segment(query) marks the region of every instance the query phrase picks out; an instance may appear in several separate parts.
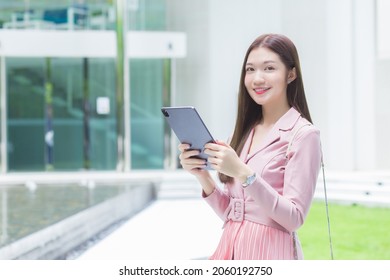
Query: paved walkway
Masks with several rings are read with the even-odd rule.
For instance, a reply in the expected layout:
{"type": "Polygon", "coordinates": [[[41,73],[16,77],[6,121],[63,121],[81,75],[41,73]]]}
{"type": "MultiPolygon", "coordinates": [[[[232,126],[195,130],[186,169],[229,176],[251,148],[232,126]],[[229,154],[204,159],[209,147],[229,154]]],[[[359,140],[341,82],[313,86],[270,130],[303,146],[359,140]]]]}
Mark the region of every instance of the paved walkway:
{"type": "Polygon", "coordinates": [[[164,173],[163,182],[159,188],[158,199],[142,211],[130,219],[119,228],[79,256],[78,259],[91,260],[117,260],[121,259],[134,260],[174,260],[207,259],[217,246],[222,229],[223,222],[216,216],[212,210],[200,196],[200,188],[194,177],[184,172],[164,173]]]}
{"type": "Polygon", "coordinates": [[[203,200],[194,198],[189,198],[185,199],[159,199],[144,210],[132,218],[118,229],[84,253],[77,259],[111,260],[130,259],[145,260],[152,259],[156,260],[189,259],[206,259],[213,251],[216,247],[221,232],[222,222],[211,210],[211,209],[203,200]]]}

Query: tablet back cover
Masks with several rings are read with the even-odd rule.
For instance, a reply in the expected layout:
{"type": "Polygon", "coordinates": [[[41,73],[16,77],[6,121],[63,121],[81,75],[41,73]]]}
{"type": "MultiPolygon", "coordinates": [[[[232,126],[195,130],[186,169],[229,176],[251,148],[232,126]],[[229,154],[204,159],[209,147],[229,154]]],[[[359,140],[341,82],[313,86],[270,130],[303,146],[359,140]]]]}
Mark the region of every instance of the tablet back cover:
{"type": "Polygon", "coordinates": [[[181,143],[186,143],[191,145],[191,149],[194,149],[202,151],[199,157],[207,159],[207,155],[203,154],[204,145],[211,142],[215,142],[200,116],[194,107],[164,107],[161,109],[165,118],[181,143]]]}

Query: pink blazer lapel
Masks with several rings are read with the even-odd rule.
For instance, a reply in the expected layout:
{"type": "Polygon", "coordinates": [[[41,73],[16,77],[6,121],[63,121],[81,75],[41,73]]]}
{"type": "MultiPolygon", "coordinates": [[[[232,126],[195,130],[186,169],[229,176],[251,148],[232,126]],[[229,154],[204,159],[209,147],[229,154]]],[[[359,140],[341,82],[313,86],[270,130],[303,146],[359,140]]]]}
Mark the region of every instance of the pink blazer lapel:
{"type": "MultiPolygon", "coordinates": [[[[261,144],[252,154],[248,154],[246,156],[246,158],[245,162],[248,162],[250,159],[263,150],[273,143],[279,140],[280,138],[280,132],[279,127],[275,124],[273,127],[266,136],[261,144]]],[[[253,136],[253,129],[252,131],[252,138],[253,136]]],[[[249,149],[249,146],[247,152],[248,153],[249,149]]],[[[251,141],[250,139],[249,144],[251,141]]]]}
{"type": "Polygon", "coordinates": [[[253,128],[247,139],[240,157],[243,161],[247,163],[251,158],[275,142],[280,140],[281,134],[281,130],[286,131],[292,129],[299,118],[301,114],[293,107],[287,112],[278,120],[259,146],[252,154],[248,155],[254,132],[253,128]]]}

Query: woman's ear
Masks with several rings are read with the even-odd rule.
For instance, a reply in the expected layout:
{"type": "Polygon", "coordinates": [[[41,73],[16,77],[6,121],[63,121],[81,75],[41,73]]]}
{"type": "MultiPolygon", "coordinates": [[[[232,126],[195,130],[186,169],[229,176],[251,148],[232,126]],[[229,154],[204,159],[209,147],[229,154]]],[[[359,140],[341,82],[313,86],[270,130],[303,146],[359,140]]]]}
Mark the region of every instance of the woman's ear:
{"type": "Polygon", "coordinates": [[[295,80],[297,75],[296,74],[296,68],[294,67],[290,70],[289,71],[287,80],[288,84],[295,80]]]}

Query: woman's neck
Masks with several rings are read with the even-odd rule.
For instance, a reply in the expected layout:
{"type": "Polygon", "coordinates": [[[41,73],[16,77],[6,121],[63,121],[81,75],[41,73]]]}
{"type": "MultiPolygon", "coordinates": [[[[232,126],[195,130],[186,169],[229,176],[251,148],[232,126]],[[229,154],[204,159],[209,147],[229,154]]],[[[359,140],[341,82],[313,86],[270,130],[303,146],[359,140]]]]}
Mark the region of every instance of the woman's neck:
{"type": "Polygon", "coordinates": [[[261,124],[265,126],[272,126],[288,111],[291,107],[287,104],[284,106],[279,106],[270,108],[268,107],[263,106],[262,109],[262,117],[261,124]]]}

